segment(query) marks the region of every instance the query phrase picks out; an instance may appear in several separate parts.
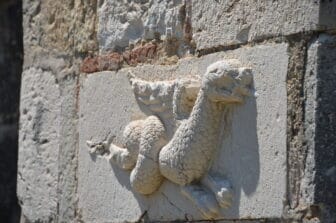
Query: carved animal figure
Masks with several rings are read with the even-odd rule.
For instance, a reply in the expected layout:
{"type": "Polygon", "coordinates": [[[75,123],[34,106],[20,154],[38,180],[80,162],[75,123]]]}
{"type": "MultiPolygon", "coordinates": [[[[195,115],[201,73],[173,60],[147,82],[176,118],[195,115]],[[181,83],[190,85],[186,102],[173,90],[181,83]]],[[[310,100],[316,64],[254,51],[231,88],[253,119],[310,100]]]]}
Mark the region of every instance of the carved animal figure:
{"type": "MultiPolygon", "coordinates": [[[[113,163],[124,169],[131,170],[130,182],[133,188],[141,194],[151,194],[157,190],[165,178],[181,186],[181,193],[195,203],[206,218],[215,218],[219,212],[219,207],[229,207],[231,202],[231,190],[229,182],[221,177],[208,172],[217,149],[219,145],[222,128],[222,119],[227,108],[232,104],[242,103],[245,96],[249,96],[252,79],[252,73],[250,69],[242,67],[238,60],[223,60],[210,65],[202,78],[200,86],[191,81],[183,81],[151,83],[135,79],[131,80],[137,98],[147,106],[152,106],[151,110],[166,115],[162,118],[169,117],[169,111],[177,124],[174,132],[170,135],[159,115],[152,115],[143,120],[134,121],[127,125],[124,131],[125,144],[124,148],[111,144],[108,151],[108,158],[113,163]],[[189,92],[197,92],[198,91],[197,98],[188,116],[188,106],[184,107],[180,105],[194,100],[189,92]],[[164,102],[162,106],[157,106],[157,101],[164,102]],[[166,104],[173,104],[170,108],[166,104]],[[187,116],[187,118],[180,120],[180,118],[187,116]],[[185,100],[181,101],[182,95],[185,100]]],[[[102,144],[87,142],[93,153],[97,153],[102,144]]]]}

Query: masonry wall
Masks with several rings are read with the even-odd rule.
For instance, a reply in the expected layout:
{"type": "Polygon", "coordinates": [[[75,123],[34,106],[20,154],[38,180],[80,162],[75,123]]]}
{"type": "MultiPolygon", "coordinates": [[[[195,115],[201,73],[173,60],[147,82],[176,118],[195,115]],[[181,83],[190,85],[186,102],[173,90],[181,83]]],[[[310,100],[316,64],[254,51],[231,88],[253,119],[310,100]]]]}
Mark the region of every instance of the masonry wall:
{"type": "Polygon", "coordinates": [[[120,142],[122,129],[141,112],[134,98],[127,78],[129,73],[148,81],[168,80],[179,77],[202,75],[209,64],[222,59],[238,59],[253,69],[256,94],[242,107],[238,107],[233,118],[231,135],[225,143],[213,168],[221,170],[232,180],[236,187],[233,208],[223,211],[223,217],[216,219],[225,222],[332,222],[336,220],[335,192],[336,170],[335,132],[336,22],[336,1],[202,1],[198,0],[152,1],[91,1],[36,0],[23,2],[24,60],[21,86],[18,179],[18,193],[24,222],[98,222],[204,220],[196,208],[180,197],[176,186],[167,182],[160,191],[161,195],[142,197],[134,192],[130,186],[127,173],[113,168],[102,159],[93,159],[88,153],[84,142],[89,139],[102,140],[114,134],[120,142]]]}

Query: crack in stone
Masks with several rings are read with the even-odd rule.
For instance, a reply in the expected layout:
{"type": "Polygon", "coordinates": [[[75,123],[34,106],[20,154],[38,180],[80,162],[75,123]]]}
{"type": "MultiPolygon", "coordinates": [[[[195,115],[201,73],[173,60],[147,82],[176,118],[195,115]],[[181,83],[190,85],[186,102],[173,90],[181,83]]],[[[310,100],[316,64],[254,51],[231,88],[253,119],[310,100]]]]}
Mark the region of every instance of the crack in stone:
{"type": "Polygon", "coordinates": [[[167,195],[162,192],[161,191],[162,196],[167,200],[169,204],[176,208],[179,212],[184,213],[184,211],[180,208],[177,206],[171,201],[170,200],[167,195]]]}

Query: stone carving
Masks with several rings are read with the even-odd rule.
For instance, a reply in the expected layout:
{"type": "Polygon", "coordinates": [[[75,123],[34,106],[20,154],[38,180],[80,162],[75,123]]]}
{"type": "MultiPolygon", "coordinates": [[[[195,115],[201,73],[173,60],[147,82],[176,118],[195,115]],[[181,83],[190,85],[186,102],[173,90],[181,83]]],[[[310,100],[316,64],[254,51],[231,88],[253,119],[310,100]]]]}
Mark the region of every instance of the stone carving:
{"type": "Polygon", "coordinates": [[[221,207],[225,208],[229,207],[232,199],[231,186],[227,179],[208,171],[220,142],[220,136],[223,128],[222,121],[232,104],[242,103],[245,97],[251,93],[252,75],[251,69],[242,67],[238,60],[223,60],[210,65],[201,80],[186,79],[163,82],[147,82],[132,77],[131,81],[134,92],[138,102],[146,106],[153,114],[143,120],[137,120],[130,123],[126,126],[123,135],[125,143],[123,147],[118,146],[110,142],[95,142],[87,141],[90,153],[102,155],[114,164],[125,170],[131,170],[130,179],[131,185],[136,192],[146,195],[154,193],[160,186],[164,179],[168,179],[181,187],[181,193],[193,202],[207,219],[217,218],[221,207]]]}

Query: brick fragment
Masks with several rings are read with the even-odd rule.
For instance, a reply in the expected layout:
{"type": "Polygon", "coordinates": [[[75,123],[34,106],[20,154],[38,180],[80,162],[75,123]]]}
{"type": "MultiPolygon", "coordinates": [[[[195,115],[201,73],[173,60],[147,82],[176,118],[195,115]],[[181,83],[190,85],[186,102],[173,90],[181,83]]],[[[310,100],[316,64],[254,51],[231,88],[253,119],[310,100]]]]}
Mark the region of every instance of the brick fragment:
{"type": "Polygon", "coordinates": [[[98,69],[99,65],[98,62],[98,58],[96,57],[87,57],[89,58],[85,58],[80,67],[80,72],[87,73],[91,73],[96,72],[100,69],[98,69]]]}
{"type": "Polygon", "coordinates": [[[122,64],[126,63],[131,66],[135,66],[140,63],[144,63],[149,62],[149,59],[154,59],[157,53],[157,44],[150,43],[137,47],[131,50],[126,50],[125,52],[121,53],[114,52],[94,57],[85,58],[80,68],[80,71],[86,73],[90,73],[109,70],[112,71],[120,69],[124,65],[122,64]]]}
{"type": "Polygon", "coordinates": [[[106,55],[102,55],[98,57],[98,61],[99,67],[98,66],[99,71],[103,71],[108,70],[112,71],[120,69],[123,63],[123,58],[121,54],[117,53],[114,52],[106,55]]]}

